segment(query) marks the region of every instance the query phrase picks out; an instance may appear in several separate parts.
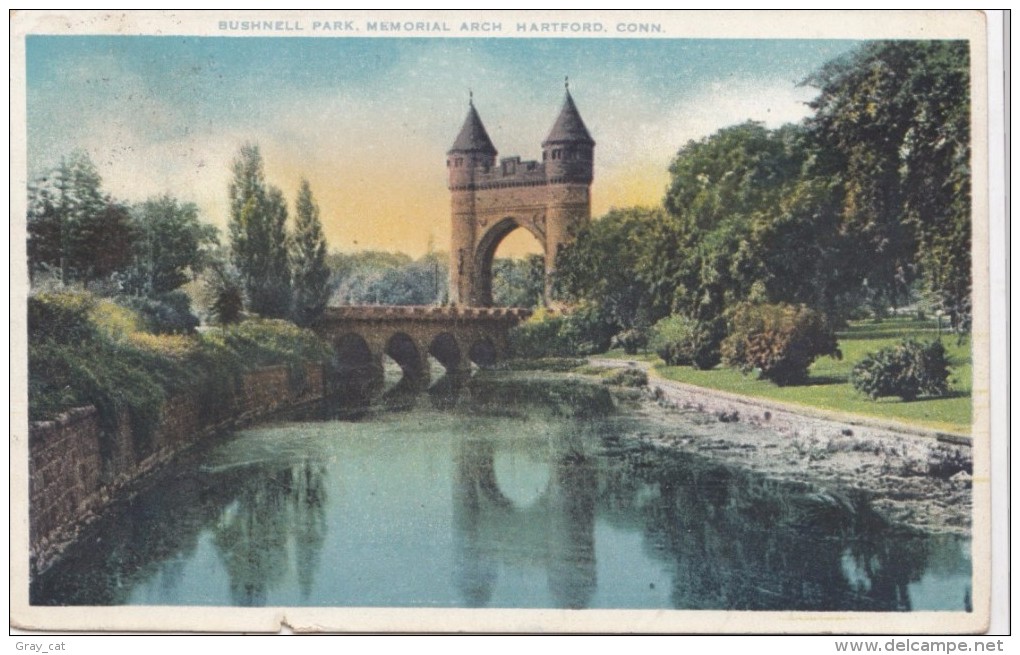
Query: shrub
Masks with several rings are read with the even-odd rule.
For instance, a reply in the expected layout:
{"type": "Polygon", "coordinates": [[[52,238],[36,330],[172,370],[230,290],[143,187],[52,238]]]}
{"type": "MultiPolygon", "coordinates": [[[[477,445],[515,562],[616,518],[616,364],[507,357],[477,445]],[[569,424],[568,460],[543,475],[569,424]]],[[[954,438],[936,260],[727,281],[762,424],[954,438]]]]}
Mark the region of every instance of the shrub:
{"type": "Polygon", "coordinates": [[[128,337],[137,334],[144,327],[144,323],[136,312],[111,299],[97,299],[89,310],[88,319],[92,325],[104,335],[114,340],[128,337]]]}
{"type": "Polygon", "coordinates": [[[70,343],[91,341],[96,335],[97,330],[90,316],[97,303],[95,298],[89,294],[64,292],[35,294],[29,297],[27,308],[27,324],[30,337],[34,340],[46,340],[59,338],[70,343]]]}
{"type": "Polygon", "coordinates": [[[720,362],[720,343],[724,335],[721,322],[698,321],[683,315],[675,314],[658,321],[652,328],[649,345],[667,365],[677,366],[681,365],[694,367],[703,370],[711,369],[720,362]]]}
{"type": "Polygon", "coordinates": [[[559,336],[559,331],[563,323],[563,316],[551,316],[543,310],[539,310],[527,321],[512,329],[509,336],[509,345],[510,351],[515,358],[537,358],[569,355],[559,336]]]}
{"type": "Polygon", "coordinates": [[[614,371],[603,378],[603,384],[630,387],[643,387],[648,385],[648,377],[646,372],[642,370],[634,368],[621,368],[614,371]]]}
{"type": "Polygon", "coordinates": [[[730,335],[720,344],[723,362],[746,373],[757,369],[760,378],[770,380],[781,386],[805,381],[809,367],[816,358],[823,355],[841,357],[833,330],[824,315],[803,305],[742,303],[733,310],[730,335]]]}
{"type": "Polygon", "coordinates": [[[146,331],[153,334],[192,334],[199,325],[199,320],[191,311],[190,299],[187,294],[178,290],[153,297],[135,296],[122,298],[120,301],[124,306],[137,312],[146,331]]]}
{"type": "Polygon", "coordinates": [[[514,328],[510,335],[510,350],[513,356],[519,358],[570,357],[584,356],[604,352],[609,348],[612,331],[600,315],[597,308],[590,306],[582,306],[570,313],[553,315],[544,310],[539,310],[526,322],[514,328]]]}
{"type": "Polygon", "coordinates": [[[244,361],[248,368],[281,364],[295,364],[306,361],[324,361],[331,357],[330,347],[309,330],[299,327],[288,321],[279,319],[250,319],[218,331],[211,331],[203,336],[203,341],[217,341],[222,338],[222,343],[244,361]]]}
{"type": "Polygon", "coordinates": [[[945,349],[940,341],[924,343],[906,339],[899,344],[868,354],[852,368],[849,380],[855,389],[873,399],[888,396],[897,396],[907,401],[915,399],[920,395],[941,396],[948,392],[949,369],[945,349]]]}
{"type": "Polygon", "coordinates": [[[564,315],[564,321],[559,331],[559,336],[564,342],[570,354],[577,356],[586,356],[605,352],[609,349],[612,337],[618,328],[611,324],[603,315],[600,307],[592,304],[584,304],[574,308],[568,313],[564,315]]]}
{"type": "Polygon", "coordinates": [[[144,453],[148,438],[159,419],[161,408],[169,394],[186,389],[200,389],[203,408],[212,415],[228,407],[243,372],[259,367],[278,364],[290,365],[292,385],[303,384],[304,362],[330,360],[330,347],[312,333],[285,321],[255,320],[199,335],[158,335],[136,329],[146,323],[134,312],[107,301],[98,301],[89,294],[74,293],[34,294],[28,301],[29,337],[29,409],[31,421],[50,419],[72,407],[90,404],[97,406],[105,432],[112,433],[122,412],[127,412],[144,453]]]}
{"type": "Polygon", "coordinates": [[[90,404],[97,408],[104,431],[111,435],[121,414],[126,411],[138,438],[140,451],[145,453],[149,438],[158,420],[160,408],[165,399],[167,380],[182,376],[176,362],[134,345],[127,339],[135,334],[130,328],[138,322],[130,312],[105,301],[100,302],[88,294],[40,294],[30,297],[28,303],[29,327],[29,415],[32,420],[49,419],[72,407],[90,404]]]}
{"type": "Polygon", "coordinates": [[[639,350],[647,346],[649,340],[647,331],[639,328],[632,328],[623,331],[614,336],[611,341],[611,344],[622,348],[626,354],[631,355],[637,354],[639,350]]]}

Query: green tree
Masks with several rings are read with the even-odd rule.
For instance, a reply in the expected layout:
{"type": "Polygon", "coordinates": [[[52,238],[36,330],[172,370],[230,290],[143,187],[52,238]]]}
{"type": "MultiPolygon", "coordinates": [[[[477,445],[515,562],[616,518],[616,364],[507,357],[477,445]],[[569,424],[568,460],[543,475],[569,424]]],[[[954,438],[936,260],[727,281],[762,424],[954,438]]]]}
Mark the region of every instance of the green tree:
{"type": "Polygon", "coordinates": [[[128,207],[109,199],[98,214],[91,214],[73,226],[70,264],[76,277],[87,285],[92,282],[113,281],[114,275],[123,271],[132,263],[133,247],[137,239],[137,233],[133,225],[128,207]]]}
{"type": "Polygon", "coordinates": [[[731,304],[750,298],[777,301],[799,301],[811,293],[802,287],[815,281],[804,277],[805,269],[821,273],[829,266],[825,258],[819,259],[818,241],[832,237],[832,222],[827,215],[821,222],[813,207],[803,208],[796,200],[797,187],[809,155],[801,128],[790,125],[771,131],[759,123],[749,122],[721,130],[701,140],[689,142],[678,153],[670,167],[671,181],[664,202],[670,219],[658,227],[640,262],[641,277],[654,282],[655,303],[699,321],[715,322],[731,304]]]}
{"type": "Polygon", "coordinates": [[[440,252],[430,252],[416,260],[403,253],[391,253],[379,251],[364,251],[347,254],[332,253],[326,257],[331,270],[335,289],[334,294],[340,303],[351,304],[429,305],[448,297],[447,280],[447,254],[440,252]]]}
{"type": "Polygon", "coordinates": [[[126,207],[110,198],[102,189],[102,180],[97,168],[86,153],[77,151],[62,160],[58,166],[38,178],[30,185],[27,220],[29,266],[34,277],[47,272],[55,274],[62,283],[81,282],[87,284],[109,278],[130,263],[136,236],[126,207]]]}
{"type": "Polygon", "coordinates": [[[648,327],[658,318],[668,312],[668,307],[657,306],[653,294],[656,288],[655,281],[646,276],[647,269],[641,267],[641,262],[653,244],[665,217],[661,210],[645,208],[612,209],[608,214],[590,223],[580,230],[575,241],[563,249],[557,257],[556,268],[557,293],[574,302],[586,300],[593,304],[594,310],[611,330],[610,334],[635,327],[648,327]]]}
{"type": "Polygon", "coordinates": [[[841,323],[860,302],[861,281],[866,272],[862,269],[856,240],[847,238],[841,228],[842,189],[828,180],[816,178],[802,178],[788,185],[775,203],[752,214],[749,231],[737,247],[732,262],[737,278],[744,281],[748,297],[766,301],[805,304],[820,310],[841,323]]]}
{"type": "Polygon", "coordinates": [[[210,249],[218,244],[217,228],[199,221],[197,206],[192,203],[181,203],[171,196],[163,195],[146,201],[135,207],[133,213],[133,221],[138,238],[135,243],[133,263],[125,275],[125,290],[138,295],[155,296],[168,293],[180,287],[199,273],[208,262],[210,249]]]}
{"type": "Polygon", "coordinates": [[[535,307],[542,304],[545,284],[545,267],[543,255],[530,255],[521,259],[506,258],[494,259],[492,267],[493,289],[493,304],[497,306],[514,307],[535,307]]]}
{"type": "Polygon", "coordinates": [[[295,230],[292,242],[292,260],[294,303],[294,319],[297,324],[304,326],[311,324],[322,314],[328,302],[331,293],[330,280],[330,271],[326,263],[327,246],[322,230],[319,206],[315,203],[308,181],[303,178],[296,203],[295,230]]]}
{"type": "Polygon", "coordinates": [[[284,317],[289,315],[291,302],[291,281],[286,227],[287,211],[282,192],[266,184],[263,159],[257,145],[245,144],[240,150],[233,163],[233,178],[229,187],[231,210],[229,229],[232,260],[242,280],[249,310],[264,316],[284,317]]]}
{"type": "Polygon", "coordinates": [[[900,300],[910,282],[919,275],[927,288],[959,324],[967,324],[970,310],[970,112],[968,43],[959,41],[892,41],[869,43],[847,57],[831,62],[804,82],[819,89],[810,124],[819,155],[816,165],[817,174],[837,179],[844,188],[844,230],[859,240],[868,272],[867,284],[894,303],[900,300]]]}

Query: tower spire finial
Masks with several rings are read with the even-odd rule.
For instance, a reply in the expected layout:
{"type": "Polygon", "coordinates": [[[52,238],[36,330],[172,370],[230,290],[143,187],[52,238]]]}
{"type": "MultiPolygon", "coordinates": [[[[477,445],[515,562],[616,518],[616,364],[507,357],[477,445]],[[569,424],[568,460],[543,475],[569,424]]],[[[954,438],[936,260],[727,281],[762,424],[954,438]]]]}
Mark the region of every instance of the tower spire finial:
{"type": "Polygon", "coordinates": [[[569,76],[565,76],[564,81],[565,90],[569,91],[569,76]]]}
{"type": "Polygon", "coordinates": [[[469,88],[469,106],[473,106],[473,90],[469,88]]]}

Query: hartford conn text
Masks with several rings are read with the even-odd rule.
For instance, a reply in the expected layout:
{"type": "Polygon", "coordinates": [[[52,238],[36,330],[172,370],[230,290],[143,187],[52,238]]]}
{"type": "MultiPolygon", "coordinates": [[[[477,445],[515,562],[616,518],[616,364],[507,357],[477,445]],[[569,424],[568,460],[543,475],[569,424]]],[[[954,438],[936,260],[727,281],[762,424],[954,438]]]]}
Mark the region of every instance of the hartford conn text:
{"type": "Polygon", "coordinates": [[[609,33],[626,34],[663,33],[662,25],[658,23],[621,22],[612,24],[597,22],[522,22],[506,23],[495,21],[452,22],[440,21],[370,21],[340,20],[220,20],[217,26],[220,31],[277,33],[296,32],[346,33],[357,32],[422,33],[506,33],[510,32],[524,34],[590,34],[609,33]]]}

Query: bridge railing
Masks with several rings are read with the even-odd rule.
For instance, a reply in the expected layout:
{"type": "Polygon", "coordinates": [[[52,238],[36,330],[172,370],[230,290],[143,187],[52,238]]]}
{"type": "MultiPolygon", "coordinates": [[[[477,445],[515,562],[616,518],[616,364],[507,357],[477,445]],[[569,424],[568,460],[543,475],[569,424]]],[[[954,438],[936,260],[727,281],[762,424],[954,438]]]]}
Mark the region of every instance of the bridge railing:
{"type": "Polygon", "coordinates": [[[534,312],[528,308],[498,307],[442,306],[400,306],[378,305],[346,305],[326,308],[324,318],[336,320],[350,319],[371,320],[404,320],[409,319],[430,320],[485,319],[494,320],[503,320],[517,322],[525,320],[534,312]]]}

